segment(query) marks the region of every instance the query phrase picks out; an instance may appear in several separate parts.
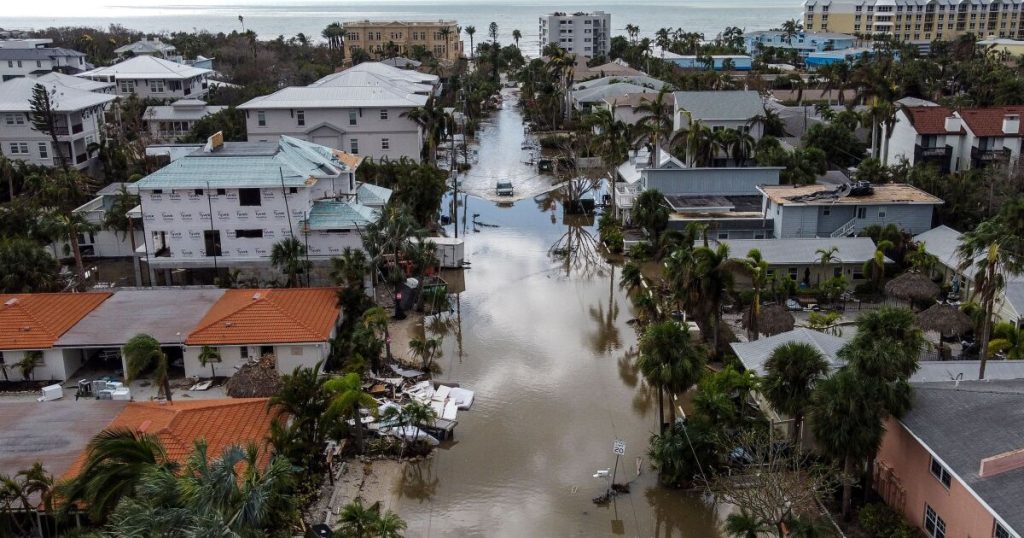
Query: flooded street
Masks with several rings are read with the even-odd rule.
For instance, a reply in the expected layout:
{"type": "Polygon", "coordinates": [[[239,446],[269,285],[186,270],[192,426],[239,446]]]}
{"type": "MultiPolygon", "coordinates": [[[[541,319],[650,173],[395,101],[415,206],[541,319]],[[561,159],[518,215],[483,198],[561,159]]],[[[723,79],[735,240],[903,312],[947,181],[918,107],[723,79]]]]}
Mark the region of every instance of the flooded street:
{"type": "Polygon", "coordinates": [[[619,268],[606,264],[595,251],[596,228],[592,220],[565,219],[554,196],[535,196],[551,188],[550,176],[537,176],[520,147],[523,135],[521,117],[509,99],[480,134],[480,162],[464,179],[463,188],[471,193],[460,213],[466,212],[466,258],[473,265],[463,272],[465,288],[453,305],[453,327],[445,335],[439,380],[456,382],[477,392],[472,409],[459,413],[454,445],[441,447],[428,461],[408,465],[392,492],[396,510],[408,523],[407,536],[682,536],[700,538],[717,536],[714,513],[700,500],[658,487],[646,455],[648,438],[656,426],[656,404],[630,365],[638,338],[627,321],[633,317],[628,299],[618,287],[619,268]],[[595,471],[613,467],[612,443],[616,438],[627,442],[618,470],[617,482],[631,481],[632,492],[601,508],[590,500],[605,491],[607,479],[594,478],[595,471]],[[521,201],[499,204],[476,196],[491,198],[497,178],[512,178],[521,201]],[[636,476],[637,458],[643,458],[643,474],[636,476]]]}

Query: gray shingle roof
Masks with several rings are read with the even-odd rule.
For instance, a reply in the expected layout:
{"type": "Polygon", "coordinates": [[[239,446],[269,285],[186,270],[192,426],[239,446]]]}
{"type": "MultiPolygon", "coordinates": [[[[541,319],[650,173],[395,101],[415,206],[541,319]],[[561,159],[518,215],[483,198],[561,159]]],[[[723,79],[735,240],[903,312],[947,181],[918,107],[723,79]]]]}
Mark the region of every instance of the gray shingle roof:
{"type": "Polygon", "coordinates": [[[599,102],[611,97],[618,96],[624,96],[628,94],[647,93],[657,94],[659,90],[636,84],[625,82],[621,82],[611,84],[598,86],[579,90],[573,92],[573,99],[577,102],[599,102]]]}
{"type": "Polygon", "coordinates": [[[1024,530],[1024,469],[1018,469],[983,478],[979,474],[981,459],[1024,448],[1024,380],[1012,381],[996,381],[953,383],[916,384],[914,406],[901,421],[936,457],[981,498],[1019,535],[1024,530]]]}
{"type": "Polygon", "coordinates": [[[74,50],[63,48],[0,48],[0,60],[42,60],[57,57],[84,57],[85,54],[74,50]]]}
{"type": "Polygon", "coordinates": [[[925,251],[934,256],[944,265],[948,267],[955,268],[960,264],[962,257],[956,252],[961,243],[961,238],[963,234],[944,225],[942,225],[917,235],[912,239],[916,243],[925,242],[925,251]]]}
{"type": "Polygon", "coordinates": [[[834,369],[844,364],[837,356],[839,349],[848,342],[848,338],[835,336],[805,328],[800,327],[791,331],[748,342],[736,342],[729,344],[746,369],[760,375],[765,374],[764,365],[774,350],[781,345],[793,342],[806,343],[816,348],[834,369]]]}
{"type": "Polygon", "coordinates": [[[745,257],[751,249],[758,249],[769,265],[805,265],[818,263],[820,256],[816,251],[820,249],[838,248],[836,255],[843,264],[861,264],[873,258],[876,248],[874,243],[869,237],[842,237],[840,238],[811,238],[715,240],[714,242],[728,245],[731,257],[745,257]]]}
{"type": "Polygon", "coordinates": [[[675,93],[675,100],[677,109],[686,109],[695,120],[707,121],[712,120],[725,120],[746,121],[764,113],[763,101],[757,91],[683,91],[675,93]]]}

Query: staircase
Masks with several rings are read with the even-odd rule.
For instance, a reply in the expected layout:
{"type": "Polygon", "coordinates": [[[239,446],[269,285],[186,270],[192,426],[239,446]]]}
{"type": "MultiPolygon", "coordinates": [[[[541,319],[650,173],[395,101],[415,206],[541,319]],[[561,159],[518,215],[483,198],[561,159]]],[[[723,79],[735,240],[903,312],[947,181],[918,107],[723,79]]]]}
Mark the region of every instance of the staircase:
{"type": "Polygon", "coordinates": [[[856,218],[852,218],[829,235],[831,238],[844,237],[848,236],[854,231],[856,224],[856,218]]]}

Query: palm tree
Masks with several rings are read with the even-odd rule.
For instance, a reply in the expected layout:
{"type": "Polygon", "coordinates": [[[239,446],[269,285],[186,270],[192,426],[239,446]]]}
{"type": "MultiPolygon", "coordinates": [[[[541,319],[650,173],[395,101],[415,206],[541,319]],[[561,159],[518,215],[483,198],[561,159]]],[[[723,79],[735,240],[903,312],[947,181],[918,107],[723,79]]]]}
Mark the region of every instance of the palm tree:
{"type": "Polygon", "coordinates": [[[211,369],[211,379],[216,377],[214,364],[223,361],[219,350],[213,346],[203,345],[198,356],[198,359],[202,366],[210,365],[211,369]]]}
{"type": "Polygon", "coordinates": [[[409,348],[411,352],[421,360],[423,370],[429,371],[435,355],[440,350],[441,344],[441,340],[437,338],[431,338],[413,338],[409,343],[409,348]]]}
{"type": "Polygon", "coordinates": [[[476,31],[475,26],[469,25],[464,28],[464,30],[470,39],[471,45],[470,56],[471,60],[475,58],[474,39],[474,35],[476,31]]]}
{"type": "Polygon", "coordinates": [[[27,180],[28,187],[41,205],[52,207],[62,222],[63,233],[69,243],[74,260],[77,280],[76,289],[85,289],[85,269],[78,238],[80,232],[88,231],[81,216],[73,212],[78,207],[83,195],[91,190],[92,180],[73,168],[66,167],[62,169],[42,170],[29,176],[27,180]]]}
{"type": "Polygon", "coordinates": [[[661,141],[669,139],[674,131],[674,105],[665,97],[670,95],[669,88],[666,84],[660,90],[654,100],[642,99],[640,103],[634,108],[634,112],[642,115],[637,119],[637,123],[649,138],[654,146],[654,158],[653,167],[660,167],[661,141]]]}
{"type": "Polygon", "coordinates": [[[287,274],[288,278],[286,286],[292,288],[298,285],[298,275],[307,271],[310,265],[306,257],[307,252],[306,247],[303,243],[294,237],[290,237],[273,244],[270,259],[272,265],[281,272],[287,274]]]}
{"type": "Polygon", "coordinates": [[[331,258],[331,266],[330,275],[336,286],[348,288],[362,288],[363,284],[363,280],[369,269],[369,262],[364,251],[360,249],[354,249],[351,247],[345,247],[342,252],[341,256],[331,258]]]}
{"type": "Polygon", "coordinates": [[[816,384],[808,414],[818,447],[826,454],[841,462],[844,474],[841,509],[844,518],[849,518],[852,502],[852,487],[857,464],[877,452],[884,430],[880,409],[863,379],[854,370],[845,368],[816,384]]]}
{"type": "Polygon", "coordinates": [[[492,44],[496,44],[496,40],[498,33],[498,27],[497,23],[492,21],[489,25],[488,30],[488,34],[492,40],[492,44]]]}
{"type": "Polygon", "coordinates": [[[609,176],[609,185],[612,196],[612,215],[616,217],[616,168],[628,158],[630,131],[630,126],[616,117],[610,108],[598,108],[586,118],[586,124],[597,131],[595,139],[597,146],[597,152],[609,176]]]}
{"type": "Polygon", "coordinates": [[[872,258],[865,262],[863,266],[863,271],[870,279],[873,288],[876,292],[881,289],[881,284],[885,274],[885,250],[892,247],[892,243],[888,241],[884,240],[877,243],[876,250],[872,258]]]}
{"type": "Polygon", "coordinates": [[[87,445],[85,462],[77,476],[59,485],[58,490],[63,502],[61,509],[62,514],[76,508],[76,503],[83,503],[90,518],[95,523],[103,523],[123,498],[132,497],[142,476],[157,468],[174,468],[174,464],[168,461],[165,450],[157,436],[125,428],[100,431],[87,445]]]}
{"type": "Polygon", "coordinates": [[[354,421],[353,429],[358,452],[364,452],[363,429],[361,409],[368,408],[373,414],[377,414],[377,403],[370,394],[362,390],[362,382],[358,373],[350,373],[342,376],[336,376],[324,381],[323,386],[329,395],[330,400],[327,409],[328,416],[349,418],[354,421]]]}
{"type": "Polygon", "coordinates": [[[451,28],[447,26],[443,26],[439,32],[444,41],[443,50],[444,58],[447,59],[449,55],[449,51],[448,49],[452,34],[453,33],[451,28]]]}
{"type": "Polygon", "coordinates": [[[793,423],[791,445],[799,449],[804,415],[811,401],[814,385],[828,373],[828,363],[817,349],[808,344],[799,342],[791,342],[780,345],[772,352],[765,364],[766,373],[761,383],[761,391],[776,410],[792,417],[793,423]]]}
{"type": "MultiPolygon", "coordinates": [[[[452,123],[451,116],[445,112],[442,104],[431,95],[423,106],[415,108],[401,114],[402,117],[406,117],[418,123],[423,127],[425,142],[422,158],[432,164],[436,164],[436,158],[437,148],[444,136],[448,125],[452,123]]],[[[451,157],[454,158],[454,147],[451,157]]]]}
{"type": "Polygon", "coordinates": [[[124,346],[122,351],[126,364],[125,377],[126,383],[131,383],[141,372],[153,367],[153,377],[155,382],[160,388],[159,392],[168,402],[172,402],[172,396],[169,383],[168,358],[163,352],[159,342],[151,336],[146,334],[138,334],[130,339],[124,346]]]}
{"type": "Polygon", "coordinates": [[[653,243],[657,244],[661,234],[667,227],[669,215],[669,209],[665,197],[658,191],[651,188],[642,192],[636,197],[632,211],[632,221],[644,230],[650,236],[653,243]]]}
{"type": "Polygon", "coordinates": [[[640,267],[635,261],[628,261],[623,265],[619,283],[620,288],[624,289],[631,293],[637,289],[640,289],[644,278],[640,267]]]}
{"type": "Polygon", "coordinates": [[[675,414],[674,395],[685,391],[699,380],[706,360],[697,347],[691,344],[688,330],[675,321],[668,321],[654,324],[648,327],[641,338],[636,366],[647,381],[658,390],[659,424],[659,432],[664,432],[665,426],[664,400],[667,392],[669,397],[671,423],[675,423],[675,414]]]}
{"type": "Polygon", "coordinates": [[[371,526],[372,532],[379,538],[402,538],[402,531],[407,528],[406,522],[393,512],[389,510],[379,516],[377,520],[371,526]]]}
{"type": "Polygon", "coordinates": [[[512,37],[515,43],[516,48],[518,49],[519,47],[519,42],[522,37],[520,30],[516,29],[514,29],[512,33],[512,37]]]}
{"type": "Polygon", "coordinates": [[[741,508],[740,512],[730,514],[726,519],[723,530],[730,536],[736,538],[757,538],[774,530],[770,525],[767,525],[756,517],[741,508]]]}
{"type": "Polygon", "coordinates": [[[739,261],[740,266],[744,272],[751,280],[753,295],[748,316],[749,320],[748,335],[752,340],[757,340],[759,336],[759,326],[761,311],[761,293],[769,285],[768,264],[758,249],[751,249],[747,254],[747,258],[739,261]]]}
{"type": "MultiPolygon", "coordinates": [[[[837,254],[839,250],[835,245],[828,248],[818,248],[815,253],[818,257],[819,266],[822,273],[826,270],[829,265],[835,263],[842,261],[837,254]]],[[[817,280],[820,285],[821,277],[820,273],[817,280]]]]}
{"type": "Polygon", "coordinates": [[[421,428],[427,425],[433,425],[438,415],[431,406],[414,400],[401,407],[388,407],[381,418],[383,422],[391,422],[395,423],[401,432],[402,450],[404,452],[405,447],[409,440],[415,438],[410,431],[412,427],[421,428]]]}
{"type": "Polygon", "coordinates": [[[636,44],[637,38],[639,31],[638,26],[631,24],[627,24],[625,28],[629,37],[630,43],[636,44]]]}
{"type": "Polygon", "coordinates": [[[1024,359],[1024,329],[1019,329],[1013,323],[1003,322],[995,325],[992,330],[992,339],[989,343],[988,354],[993,357],[996,353],[1005,353],[1007,359],[1014,360],[1019,360],[1024,359]]]}
{"type": "Polygon", "coordinates": [[[370,538],[375,533],[375,527],[380,519],[379,512],[380,508],[378,502],[368,508],[363,505],[361,498],[357,498],[342,508],[339,520],[341,524],[340,530],[345,531],[345,536],[349,536],[353,538],[370,538]]]}
{"type": "Polygon", "coordinates": [[[693,255],[694,265],[693,269],[699,294],[701,299],[699,311],[708,322],[709,327],[712,331],[712,347],[714,355],[718,355],[719,334],[722,312],[722,306],[727,294],[732,290],[733,279],[729,257],[728,244],[719,244],[717,248],[701,247],[694,250],[693,255]]]}
{"type": "MultiPolygon", "coordinates": [[[[390,316],[384,309],[378,306],[374,306],[363,313],[361,319],[363,326],[373,331],[378,338],[384,342],[386,360],[390,363],[393,359],[390,344],[389,324],[390,316]]],[[[376,372],[380,370],[379,365],[374,364],[373,368],[376,372]]]]}

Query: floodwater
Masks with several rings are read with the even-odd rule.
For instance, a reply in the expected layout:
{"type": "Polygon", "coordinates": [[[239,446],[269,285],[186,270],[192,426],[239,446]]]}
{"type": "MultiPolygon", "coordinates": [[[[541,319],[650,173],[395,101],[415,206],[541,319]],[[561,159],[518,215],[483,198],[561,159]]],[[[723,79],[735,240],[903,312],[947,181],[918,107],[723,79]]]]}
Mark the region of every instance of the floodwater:
{"type": "MultiPolygon", "coordinates": [[[[472,266],[463,272],[465,288],[458,296],[444,342],[439,379],[456,382],[477,392],[472,410],[459,412],[454,444],[444,446],[425,462],[407,465],[403,478],[394,486],[395,510],[408,522],[407,536],[655,536],[716,537],[716,513],[699,498],[659,487],[646,457],[648,438],[656,426],[656,403],[630,364],[638,340],[628,321],[632,316],[629,300],[617,285],[619,271],[596,254],[594,219],[564,219],[556,197],[543,195],[501,205],[469,195],[465,201],[469,216],[465,227],[466,255],[472,266]],[[619,460],[617,482],[632,481],[631,492],[602,507],[590,500],[604,491],[609,481],[592,476],[614,465],[613,440],[626,441],[625,455],[619,460]],[[637,458],[643,458],[643,473],[637,477],[637,458]],[[570,255],[553,257],[553,250],[570,255]]],[[[521,163],[522,124],[514,103],[508,100],[480,135],[480,164],[464,180],[465,189],[485,195],[497,177],[519,178],[525,193],[539,193],[552,183],[521,163]]]]}

